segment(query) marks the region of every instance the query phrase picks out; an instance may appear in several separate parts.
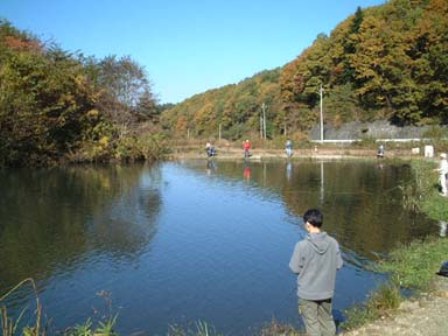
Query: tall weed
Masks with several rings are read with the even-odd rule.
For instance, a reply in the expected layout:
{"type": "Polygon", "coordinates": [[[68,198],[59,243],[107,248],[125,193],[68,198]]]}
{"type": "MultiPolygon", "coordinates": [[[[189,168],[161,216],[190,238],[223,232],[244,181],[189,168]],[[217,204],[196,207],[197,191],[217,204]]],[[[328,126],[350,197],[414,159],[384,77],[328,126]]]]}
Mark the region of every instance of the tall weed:
{"type": "Polygon", "coordinates": [[[21,334],[27,336],[46,336],[46,330],[42,326],[42,308],[37,292],[37,288],[35,283],[32,278],[26,278],[19,283],[5,294],[0,297],[0,304],[2,302],[1,311],[2,336],[12,336],[21,334]],[[16,319],[13,318],[8,315],[8,311],[6,305],[3,304],[8,297],[17,290],[23,286],[29,283],[31,286],[34,294],[36,306],[35,313],[35,323],[31,326],[25,326],[22,331],[18,330],[21,320],[27,309],[28,308],[24,308],[16,319]]]}

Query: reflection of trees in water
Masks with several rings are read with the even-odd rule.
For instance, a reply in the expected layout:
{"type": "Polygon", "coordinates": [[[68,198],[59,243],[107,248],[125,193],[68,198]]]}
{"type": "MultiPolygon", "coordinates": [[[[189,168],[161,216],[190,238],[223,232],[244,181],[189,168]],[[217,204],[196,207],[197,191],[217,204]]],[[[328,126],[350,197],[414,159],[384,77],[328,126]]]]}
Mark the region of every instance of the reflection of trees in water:
{"type": "Polygon", "coordinates": [[[387,252],[399,242],[405,242],[429,233],[431,229],[427,222],[422,216],[405,211],[401,204],[402,199],[401,192],[398,187],[400,183],[410,178],[410,170],[403,166],[388,166],[387,169],[378,170],[375,165],[369,163],[339,162],[326,162],[324,166],[324,174],[318,174],[320,169],[315,165],[307,165],[298,168],[303,172],[294,180],[298,193],[291,193],[287,204],[293,204],[293,209],[299,209],[301,214],[306,208],[319,206],[324,209],[326,219],[325,223],[326,229],[336,235],[342,244],[363,255],[370,255],[387,252]],[[321,191],[312,192],[300,197],[300,189],[307,187],[307,179],[313,184],[322,183],[323,196],[321,191]],[[325,176],[322,182],[320,175],[325,176]]]}
{"type": "Polygon", "coordinates": [[[159,168],[158,169],[144,170],[139,177],[138,187],[127,188],[120,193],[115,199],[108,203],[107,207],[101,209],[94,214],[89,222],[89,245],[104,252],[107,251],[120,258],[125,257],[133,257],[146,246],[156,232],[156,225],[157,219],[161,206],[161,197],[160,193],[161,177],[159,168]]]}
{"type": "Polygon", "coordinates": [[[35,170],[4,171],[0,172],[0,183],[2,187],[2,196],[0,200],[0,285],[0,292],[28,276],[38,279],[46,278],[56,267],[76,262],[80,255],[92,248],[130,255],[145,246],[155,232],[155,220],[161,207],[160,186],[160,171],[157,167],[153,169],[137,166],[82,167],[35,170]],[[95,239],[88,235],[94,233],[95,239]]]}
{"type": "MultiPolygon", "coordinates": [[[[406,242],[431,233],[434,229],[429,220],[418,214],[405,211],[401,205],[402,195],[398,185],[402,182],[411,179],[409,167],[401,165],[385,166],[380,169],[373,163],[345,161],[336,162],[293,162],[291,167],[288,162],[278,163],[261,163],[251,162],[251,181],[261,188],[267,188],[280,194],[290,211],[294,214],[301,217],[306,209],[313,207],[318,207],[323,209],[325,216],[325,230],[333,234],[338,238],[342,245],[359,254],[374,258],[377,253],[386,253],[399,242],[406,242]]],[[[240,178],[243,165],[234,163],[230,164],[220,163],[220,174],[240,178]]]]}

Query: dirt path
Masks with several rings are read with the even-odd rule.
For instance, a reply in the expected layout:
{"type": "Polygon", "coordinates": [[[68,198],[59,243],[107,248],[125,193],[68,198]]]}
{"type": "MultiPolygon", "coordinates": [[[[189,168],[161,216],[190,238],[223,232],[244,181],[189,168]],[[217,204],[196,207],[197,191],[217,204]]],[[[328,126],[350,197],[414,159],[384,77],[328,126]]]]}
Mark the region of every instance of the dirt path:
{"type": "MultiPolygon", "coordinates": [[[[376,159],[376,149],[344,147],[320,147],[316,146],[315,148],[296,148],[293,152],[292,160],[303,159],[321,159],[326,160],[360,158],[376,159]]],[[[204,148],[200,146],[177,146],[172,148],[172,152],[168,155],[168,159],[180,160],[197,159],[207,159],[206,153],[204,148]]],[[[286,155],[284,149],[260,148],[255,148],[250,151],[252,155],[250,160],[254,161],[276,159],[286,159],[286,155]]],[[[243,151],[240,147],[224,146],[216,147],[217,153],[216,160],[238,160],[243,158],[243,151]]],[[[391,159],[398,158],[407,159],[419,156],[411,155],[409,149],[396,149],[386,151],[385,159],[391,159]]]]}
{"type": "Polygon", "coordinates": [[[448,335],[448,278],[438,277],[436,280],[436,292],[429,294],[425,294],[416,299],[402,303],[399,309],[390,315],[356,330],[339,334],[345,336],[426,336],[444,336],[448,335]]]}
{"type": "MultiPolygon", "coordinates": [[[[313,150],[315,149],[305,149],[295,150],[291,160],[294,160],[303,158],[326,159],[348,159],[351,157],[359,157],[376,158],[376,153],[374,150],[364,149],[354,149],[330,148],[322,149],[313,150]]],[[[270,149],[259,148],[251,150],[250,160],[254,161],[276,159],[286,159],[285,151],[280,149],[270,149]]],[[[200,148],[192,148],[176,147],[168,157],[171,159],[198,159],[207,158],[204,150],[200,148]]],[[[217,148],[217,153],[216,160],[238,160],[243,158],[243,149],[232,147],[223,147],[221,148],[217,148]]],[[[387,158],[393,158],[399,156],[401,153],[389,152],[387,158]]]]}

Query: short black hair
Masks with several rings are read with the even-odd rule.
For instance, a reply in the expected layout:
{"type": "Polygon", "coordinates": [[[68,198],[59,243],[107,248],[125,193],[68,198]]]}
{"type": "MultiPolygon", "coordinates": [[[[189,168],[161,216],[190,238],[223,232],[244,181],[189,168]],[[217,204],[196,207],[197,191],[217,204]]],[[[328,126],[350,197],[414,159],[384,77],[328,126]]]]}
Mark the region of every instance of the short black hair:
{"type": "Polygon", "coordinates": [[[323,216],[322,212],[318,209],[309,209],[304,213],[303,218],[304,222],[307,223],[307,222],[313,226],[316,227],[320,228],[322,226],[323,222],[323,216]]]}

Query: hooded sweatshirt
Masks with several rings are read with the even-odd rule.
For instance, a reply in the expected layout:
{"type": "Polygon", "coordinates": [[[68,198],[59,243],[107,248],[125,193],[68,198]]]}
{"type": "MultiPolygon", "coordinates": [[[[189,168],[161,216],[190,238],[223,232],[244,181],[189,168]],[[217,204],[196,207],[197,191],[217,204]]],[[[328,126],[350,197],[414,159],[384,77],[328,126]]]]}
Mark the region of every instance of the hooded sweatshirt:
{"type": "Polygon", "coordinates": [[[336,271],[342,267],[343,262],[337,241],[324,232],[309,234],[306,239],[298,242],[295,246],[294,251],[289,264],[290,269],[298,275],[297,280],[298,287],[297,294],[300,298],[313,301],[324,300],[332,298],[334,294],[336,271]]]}

